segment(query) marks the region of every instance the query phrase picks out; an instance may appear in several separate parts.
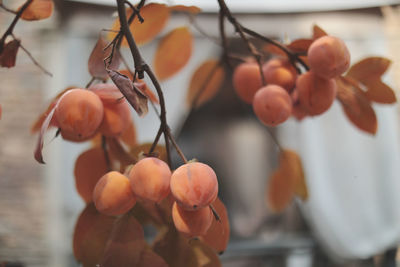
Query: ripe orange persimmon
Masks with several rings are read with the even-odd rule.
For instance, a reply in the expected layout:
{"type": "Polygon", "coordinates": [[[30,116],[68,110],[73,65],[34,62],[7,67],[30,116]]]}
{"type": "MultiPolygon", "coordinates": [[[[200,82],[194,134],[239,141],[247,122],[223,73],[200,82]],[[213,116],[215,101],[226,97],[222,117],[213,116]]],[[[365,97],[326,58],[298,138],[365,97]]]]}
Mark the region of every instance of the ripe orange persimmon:
{"type": "Polygon", "coordinates": [[[290,63],[287,59],[279,58],[275,58],[266,62],[263,66],[263,72],[265,80],[267,84],[273,84],[281,86],[289,92],[294,88],[296,80],[297,74],[296,70],[290,63]]]}
{"type": "Polygon", "coordinates": [[[157,158],[149,157],[142,159],[133,166],[129,173],[129,177],[132,189],[136,196],[142,199],[159,202],[167,196],[170,192],[170,187],[171,171],[168,165],[163,161],[157,158]]]}
{"type": "Polygon", "coordinates": [[[130,210],[134,206],[136,202],[136,197],[132,191],[130,183],[128,178],[122,174],[116,171],[112,171],[102,176],[96,185],[93,192],[93,199],[97,210],[102,213],[108,215],[114,215],[114,216],[123,214],[130,210]]]}
{"type": "Polygon", "coordinates": [[[349,68],[350,62],[350,54],[348,49],[344,42],[340,39],[336,37],[330,36],[324,36],[319,38],[312,43],[308,50],[307,56],[311,71],[312,70],[319,76],[327,79],[336,77],[345,72],[349,68]]]}
{"type": "Polygon", "coordinates": [[[251,104],[254,96],[257,90],[259,90],[262,86],[262,82],[260,70],[259,65],[255,62],[244,62],[237,66],[234,71],[233,76],[233,85],[236,92],[239,97],[246,103],[251,104]]]}
{"type": "Polygon", "coordinates": [[[172,173],[170,185],[171,192],[178,204],[185,209],[190,210],[196,210],[207,206],[213,202],[216,198],[218,193],[218,184],[217,177],[213,169],[204,163],[196,162],[190,162],[181,166],[172,173]]]}
{"type": "Polygon", "coordinates": [[[308,71],[298,77],[296,84],[296,88],[301,106],[305,109],[308,114],[313,115],[317,115],[321,114],[329,109],[336,97],[336,83],[334,79],[325,79],[318,76],[312,71],[308,71]]]}
{"type": "Polygon", "coordinates": [[[58,106],[56,107],[55,114],[58,126],[60,127],[62,136],[69,140],[76,141],[81,141],[94,136],[102,121],[104,110],[103,105],[99,97],[95,94],[88,90],[76,88],[77,89],[72,89],[63,94],[58,101],[58,106]]]}
{"type": "Polygon", "coordinates": [[[210,227],[212,223],[213,219],[213,214],[209,206],[204,207],[193,211],[186,210],[180,207],[175,201],[172,208],[172,216],[174,224],[178,231],[182,232],[184,234],[189,237],[193,237],[205,234],[210,227]]]}
{"type": "Polygon", "coordinates": [[[97,148],[92,148],[80,154],[75,163],[74,172],[76,189],[85,202],[88,203],[92,201],[92,197],[94,188],[99,179],[108,172],[107,164],[103,149],[99,147],[95,147],[97,148]]]}
{"type": "Polygon", "coordinates": [[[286,90],[280,86],[276,85],[267,85],[259,90],[254,97],[253,104],[253,109],[255,113],[258,118],[264,125],[271,126],[275,126],[287,120],[290,116],[292,112],[292,102],[291,98],[286,90]]]}

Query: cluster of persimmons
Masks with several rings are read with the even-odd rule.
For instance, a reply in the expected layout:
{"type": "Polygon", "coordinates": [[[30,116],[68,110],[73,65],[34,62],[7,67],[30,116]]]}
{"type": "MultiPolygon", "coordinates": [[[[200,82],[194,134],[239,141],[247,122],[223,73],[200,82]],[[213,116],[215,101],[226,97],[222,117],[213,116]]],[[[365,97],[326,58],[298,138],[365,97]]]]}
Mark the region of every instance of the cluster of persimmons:
{"type": "Polygon", "coordinates": [[[275,126],[284,122],[292,115],[299,119],[308,115],[312,116],[321,114],[329,109],[336,97],[336,85],[335,78],[341,75],[349,68],[350,62],[350,54],[346,46],[342,40],[336,37],[330,36],[323,36],[313,41],[307,52],[307,61],[310,69],[300,75],[289,59],[277,57],[269,60],[263,64],[261,71],[259,65],[255,62],[245,62],[236,67],[233,76],[233,85],[239,97],[245,102],[251,104],[256,115],[263,124],[270,126],[275,126]],[[262,74],[263,74],[266,85],[263,86],[262,74]]]}

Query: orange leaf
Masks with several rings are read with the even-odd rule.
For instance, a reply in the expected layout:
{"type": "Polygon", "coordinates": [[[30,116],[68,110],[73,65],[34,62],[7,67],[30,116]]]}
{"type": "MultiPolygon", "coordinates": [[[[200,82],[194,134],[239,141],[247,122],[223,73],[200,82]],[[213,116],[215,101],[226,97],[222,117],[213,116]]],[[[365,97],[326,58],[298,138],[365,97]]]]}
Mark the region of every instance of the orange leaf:
{"type": "Polygon", "coordinates": [[[96,266],[100,261],[104,252],[105,246],[111,232],[115,218],[101,214],[96,209],[93,203],[87,205],[80,215],[75,226],[73,238],[73,251],[75,258],[85,266],[96,266]]]}
{"type": "Polygon", "coordinates": [[[134,124],[133,121],[130,121],[129,124],[124,131],[123,130],[121,137],[120,135],[120,140],[131,148],[136,146],[137,144],[137,138],[136,129],[134,124]]]}
{"type": "Polygon", "coordinates": [[[201,12],[201,9],[199,7],[195,6],[177,5],[173,5],[175,6],[171,6],[168,8],[172,11],[185,12],[193,14],[197,14],[201,12]]]}
{"type": "Polygon", "coordinates": [[[392,88],[391,88],[380,80],[373,77],[370,78],[372,79],[367,79],[362,82],[367,89],[365,93],[366,97],[371,101],[384,104],[391,104],[396,102],[396,97],[394,92],[392,88]]]}
{"type": "Polygon", "coordinates": [[[136,162],[134,158],[127,152],[121,144],[118,139],[114,138],[107,138],[106,140],[109,150],[109,155],[111,160],[119,162],[120,167],[120,171],[123,172],[128,165],[133,164],[136,162]]]}
{"type": "MultiPolygon", "coordinates": [[[[104,59],[111,54],[112,49],[110,46],[105,52],[104,49],[107,45],[107,43],[101,35],[100,35],[98,40],[90,55],[88,62],[88,66],[89,72],[93,77],[100,79],[104,81],[108,79],[108,74],[105,67],[104,59]]],[[[120,55],[118,51],[115,51],[113,57],[112,61],[108,68],[113,69],[117,69],[120,63],[120,55]]]]}
{"type": "Polygon", "coordinates": [[[292,181],[290,177],[286,175],[281,169],[277,169],[279,170],[274,171],[270,177],[267,184],[267,204],[270,209],[274,212],[281,212],[287,207],[290,202],[292,198],[294,193],[294,189],[292,181]]]}
{"type": "Polygon", "coordinates": [[[21,16],[22,19],[25,20],[29,21],[40,20],[45,19],[51,16],[53,11],[54,5],[53,1],[51,0],[33,0],[33,2],[26,8],[21,16]]]}
{"type": "Polygon", "coordinates": [[[197,257],[198,265],[202,267],[220,267],[222,266],[218,256],[215,253],[212,249],[199,240],[195,240],[197,239],[191,241],[191,245],[196,256],[197,257]]]}
{"type": "Polygon", "coordinates": [[[214,219],[211,225],[206,234],[200,237],[201,240],[210,247],[216,251],[214,252],[221,254],[225,251],[229,241],[230,233],[230,226],[227,211],[225,206],[221,200],[218,198],[211,204],[216,211],[221,221],[214,219]]]}
{"type": "Polygon", "coordinates": [[[346,77],[350,77],[361,82],[362,82],[371,78],[372,77],[380,78],[386,71],[392,62],[389,59],[381,57],[370,57],[362,60],[356,63],[351,67],[346,75],[346,77]]]}
{"type": "Polygon", "coordinates": [[[317,25],[314,25],[313,28],[313,38],[314,40],[324,36],[328,35],[324,30],[317,25]]]}
{"type": "MultiPolygon", "coordinates": [[[[152,143],[145,143],[138,145],[131,149],[130,153],[134,158],[137,162],[140,158],[140,156],[142,153],[146,154],[149,152],[152,145],[152,143]]],[[[167,160],[167,154],[165,147],[161,145],[157,145],[154,150],[154,151],[152,152],[157,154],[158,158],[166,162],[167,160]]]]}
{"type": "Polygon", "coordinates": [[[105,248],[100,266],[114,267],[129,266],[137,266],[140,261],[140,257],[146,246],[143,229],[141,225],[134,217],[127,213],[116,220],[108,242],[105,248]]]}
{"type": "Polygon", "coordinates": [[[307,52],[307,51],[309,47],[312,43],[315,40],[309,39],[298,39],[293,41],[286,47],[288,48],[292,51],[296,53],[298,53],[307,52]]]}
{"type": "MultiPolygon", "coordinates": [[[[156,3],[152,3],[147,5],[140,9],[140,14],[143,18],[145,22],[141,23],[136,16],[134,20],[130,25],[130,29],[137,44],[142,45],[151,41],[158,35],[165,26],[169,18],[170,14],[170,9],[165,5],[156,3]]],[[[112,30],[116,31],[120,31],[120,25],[118,17],[112,26],[112,30]]],[[[110,32],[108,36],[111,40],[116,36],[116,32],[110,32]]],[[[128,19],[132,14],[132,10],[128,8],[127,13],[128,19]]],[[[128,44],[125,37],[121,45],[127,46],[128,44]]]]}
{"type": "Polygon", "coordinates": [[[190,245],[188,240],[173,227],[170,227],[167,232],[162,235],[158,237],[153,246],[153,250],[165,260],[169,266],[180,267],[188,267],[186,266],[195,267],[200,267],[198,263],[196,255],[190,245]]]}
{"type": "Polygon", "coordinates": [[[377,120],[375,112],[372,107],[370,102],[363,91],[358,87],[358,83],[354,80],[349,77],[340,77],[336,79],[337,85],[337,97],[340,102],[345,113],[352,123],[362,130],[369,133],[374,135],[377,130],[377,120]]]}
{"type": "Polygon", "coordinates": [[[225,76],[224,70],[217,60],[208,60],[201,64],[196,70],[192,76],[190,83],[189,90],[186,99],[188,105],[198,107],[213,98],[217,93],[221,86],[225,76]]]}
{"type": "Polygon", "coordinates": [[[10,68],[15,66],[17,53],[20,46],[20,40],[16,39],[13,40],[6,43],[0,55],[0,66],[10,68]]]}
{"type": "Polygon", "coordinates": [[[305,180],[302,164],[301,160],[299,156],[295,151],[285,149],[280,152],[280,170],[292,180],[294,187],[294,193],[300,197],[304,201],[308,199],[308,191],[307,186],[305,180]]]}
{"type": "Polygon", "coordinates": [[[140,256],[140,260],[138,264],[135,266],[140,267],[150,267],[148,266],[155,267],[168,267],[167,263],[165,262],[163,258],[162,258],[151,250],[151,249],[146,248],[148,249],[143,250],[140,256]]]}
{"type": "Polygon", "coordinates": [[[179,70],[183,68],[189,60],[192,53],[193,38],[191,33],[187,27],[180,27],[173,30],[163,38],[160,42],[155,55],[154,62],[154,69],[157,76],[160,80],[164,80],[176,74],[179,70]]]}

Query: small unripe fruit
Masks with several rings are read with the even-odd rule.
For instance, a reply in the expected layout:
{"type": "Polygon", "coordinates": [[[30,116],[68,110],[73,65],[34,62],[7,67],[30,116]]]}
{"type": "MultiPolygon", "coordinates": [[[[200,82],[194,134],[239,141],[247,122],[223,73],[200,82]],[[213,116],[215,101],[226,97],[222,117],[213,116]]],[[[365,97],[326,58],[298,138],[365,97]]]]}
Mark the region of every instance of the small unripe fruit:
{"type": "Polygon", "coordinates": [[[204,235],[210,227],[213,221],[213,214],[209,206],[207,206],[197,210],[191,211],[186,210],[180,207],[175,201],[172,208],[172,216],[174,224],[178,231],[182,232],[184,234],[189,237],[193,237],[197,236],[204,235]]]}
{"type": "Polygon", "coordinates": [[[313,115],[317,115],[321,114],[329,109],[336,97],[336,83],[334,79],[327,79],[321,78],[311,71],[309,71],[299,76],[296,83],[296,88],[301,106],[305,109],[308,114],[313,115]]]}
{"type": "Polygon", "coordinates": [[[102,122],[104,110],[103,105],[99,97],[91,91],[77,88],[78,89],[71,89],[61,96],[58,102],[58,105],[55,111],[55,115],[58,125],[61,129],[61,134],[69,140],[80,141],[89,138],[94,135],[102,122]]]}
{"type": "Polygon", "coordinates": [[[134,206],[136,202],[136,198],[133,192],[128,178],[122,174],[115,171],[111,171],[106,174],[99,180],[94,189],[93,195],[93,199],[97,210],[102,213],[108,215],[114,216],[123,214],[130,210],[134,206]]]}
{"type": "Polygon", "coordinates": [[[157,202],[159,202],[167,196],[170,192],[170,186],[171,172],[169,166],[163,161],[157,158],[152,157],[148,157],[140,160],[133,166],[129,173],[129,177],[132,189],[136,196],[142,199],[157,202]]]}
{"type": "Polygon", "coordinates": [[[273,84],[281,86],[289,92],[294,88],[296,80],[297,74],[296,69],[292,66],[288,60],[280,58],[276,58],[268,61],[264,64],[262,68],[265,80],[267,84],[273,84]]]}
{"type": "Polygon", "coordinates": [[[196,210],[208,206],[216,199],[218,192],[218,186],[217,177],[212,168],[205,164],[198,162],[191,162],[181,166],[172,173],[170,185],[171,192],[178,204],[188,210],[196,210]]]}
{"type": "Polygon", "coordinates": [[[330,36],[323,36],[312,43],[308,50],[308,60],[311,70],[316,74],[321,77],[328,79],[336,77],[340,75],[346,71],[349,67],[350,63],[350,54],[348,49],[344,42],[340,39],[336,37],[330,36]]]}
{"type": "Polygon", "coordinates": [[[233,75],[233,85],[236,92],[239,97],[246,103],[251,104],[256,91],[262,87],[262,82],[260,70],[259,65],[255,62],[246,62],[238,65],[235,69],[233,75]]]}
{"type": "Polygon", "coordinates": [[[264,124],[268,126],[275,126],[286,121],[290,117],[292,110],[292,102],[291,98],[288,93],[285,89],[277,85],[267,85],[259,90],[254,97],[253,104],[253,109],[256,115],[260,121],[264,124]]]}

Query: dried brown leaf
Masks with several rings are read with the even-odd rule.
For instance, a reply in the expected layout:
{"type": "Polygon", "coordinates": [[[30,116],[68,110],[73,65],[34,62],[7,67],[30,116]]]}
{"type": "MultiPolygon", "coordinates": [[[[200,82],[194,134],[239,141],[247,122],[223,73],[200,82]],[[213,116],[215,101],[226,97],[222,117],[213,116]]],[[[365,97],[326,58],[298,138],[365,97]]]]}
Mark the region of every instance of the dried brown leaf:
{"type": "MultiPolygon", "coordinates": [[[[88,66],[89,72],[93,77],[103,80],[108,80],[108,75],[105,64],[104,59],[110,55],[112,51],[112,47],[107,48],[105,52],[104,49],[107,45],[107,43],[104,38],[100,35],[98,40],[90,55],[88,62],[88,66]]],[[[121,58],[118,50],[115,50],[112,60],[111,64],[106,67],[113,69],[117,69],[120,64],[121,58]]],[[[108,65],[108,59],[107,62],[108,65]]]]}
{"type": "Polygon", "coordinates": [[[20,40],[16,39],[14,39],[5,44],[5,45],[0,55],[0,66],[10,68],[15,66],[17,53],[20,46],[20,40]]]}
{"type": "Polygon", "coordinates": [[[197,108],[214,97],[218,92],[223,82],[225,75],[224,70],[217,60],[207,60],[200,65],[196,70],[192,76],[190,83],[189,90],[187,94],[186,101],[189,107],[193,105],[197,108]]]}
{"type": "Polygon", "coordinates": [[[132,81],[126,76],[116,71],[112,70],[108,70],[108,73],[112,80],[134,109],[135,109],[139,116],[143,116],[147,114],[148,110],[147,101],[147,97],[138,89],[136,87],[132,81]]]}
{"type": "Polygon", "coordinates": [[[51,16],[53,12],[54,6],[54,4],[52,0],[33,0],[33,1],[24,11],[21,16],[21,19],[29,21],[40,20],[45,19],[51,16]]]}
{"type": "Polygon", "coordinates": [[[192,35],[190,31],[187,27],[178,27],[162,38],[157,49],[154,60],[154,69],[157,76],[160,80],[164,80],[174,75],[186,65],[190,58],[192,53],[193,39],[192,35]]]}
{"type": "Polygon", "coordinates": [[[349,77],[340,77],[336,79],[337,85],[337,97],[341,104],[344,111],[346,115],[352,123],[360,129],[375,136],[377,129],[377,120],[375,112],[372,107],[370,102],[363,91],[358,87],[358,82],[349,77]]]}

